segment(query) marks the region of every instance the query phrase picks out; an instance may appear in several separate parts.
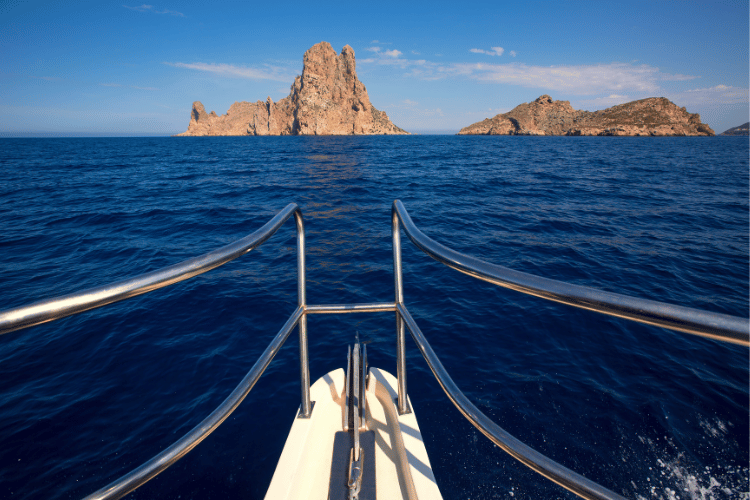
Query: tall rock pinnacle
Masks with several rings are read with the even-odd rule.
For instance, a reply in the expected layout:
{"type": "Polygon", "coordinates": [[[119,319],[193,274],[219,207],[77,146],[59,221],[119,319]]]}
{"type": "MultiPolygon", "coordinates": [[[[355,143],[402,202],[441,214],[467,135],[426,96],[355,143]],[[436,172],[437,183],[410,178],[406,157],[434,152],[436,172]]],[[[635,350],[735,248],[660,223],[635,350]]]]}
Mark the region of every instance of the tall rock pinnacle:
{"type": "Polygon", "coordinates": [[[408,133],[391,123],[386,114],[372,107],[365,86],[357,79],[354,49],[346,45],[338,55],[329,43],[321,42],[308,49],[304,54],[302,75],[297,77],[291,87],[289,95],[275,104],[269,96],[266,101],[248,102],[235,102],[225,115],[218,116],[213,112],[207,114],[202,104],[196,101],[193,105],[190,123],[187,131],[178,135],[185,136],[249,135],[353,135],[404,134],[408,133]]]}

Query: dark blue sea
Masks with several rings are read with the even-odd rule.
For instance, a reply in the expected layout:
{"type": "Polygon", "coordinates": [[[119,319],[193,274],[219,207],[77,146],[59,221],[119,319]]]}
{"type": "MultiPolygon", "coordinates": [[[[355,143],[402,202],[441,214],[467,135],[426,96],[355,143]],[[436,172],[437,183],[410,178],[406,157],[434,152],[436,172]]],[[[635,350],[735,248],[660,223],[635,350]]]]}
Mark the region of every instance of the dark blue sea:
{"type": "MultiPolygon", "coordinates": [[[[394,301],[390,215],[392,200],[401,199],[419,227],[432,238],[459,251],[524,272],[610,291],[744,317],[748,317],[748,138],[606,138],[410,136],[404,137],[307,137],[0,139],[0,310],[130,277],[205,253],[252,233],[291,201],[301,205],[307,226],[309,304],[394,301]]],[[[749,349],[617,319],[526,296],[472,279],[429,259],[404,238],[405,302],[455,382],[479,408],[515,436],[555,460],[631,499],[748,499],[749,349]]],[[[290,221],[272,239],[240,259],[191,280],[97,310],[0,337],[0,498],[65,499],[83,497],[146,461],[195,426],[231,392],[296,307],[295,224],[290,221]]],[[[221,427],[182,460],[131,495],[131,499],[263,499],[299,404],[298,342],[294,333],[245,401],[221,427]]],[[[411,339],[407,338],[408,388],[440,489],[446,499],[573,498],[571,494],[524,468],[476,431],[447,400],[411,339]]],[[[396,373],[394,313],[309,318],[311,380],[345,364],[346,347],[358,334],[368,345],[370,364],[396,373]]]]}

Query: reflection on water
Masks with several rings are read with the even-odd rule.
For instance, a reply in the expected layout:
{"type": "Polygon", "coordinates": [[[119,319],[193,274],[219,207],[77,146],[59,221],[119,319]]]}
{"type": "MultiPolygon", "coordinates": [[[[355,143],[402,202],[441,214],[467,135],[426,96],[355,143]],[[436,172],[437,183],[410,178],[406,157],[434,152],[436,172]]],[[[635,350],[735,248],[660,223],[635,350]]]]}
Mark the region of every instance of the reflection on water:
{"type": "Polygon", "coordinates": [[[304,176],[308,188],[300,197],[309,230],[307,240],[309,289],[322,291],[336,301],[353,301],[358,281],[366,280],[369,273],[389,269],[389,263],[385,261],[374,265],[368,255],[376,247],[382,246],[382,228],[376,228],[370,223],[371,209],[357,193],[365,194],[366,174],[362,167],[369,161],[351,143],[352,138],[322,137],[304,143],[306,153],[300,163],[300,175],[304,176]]]}

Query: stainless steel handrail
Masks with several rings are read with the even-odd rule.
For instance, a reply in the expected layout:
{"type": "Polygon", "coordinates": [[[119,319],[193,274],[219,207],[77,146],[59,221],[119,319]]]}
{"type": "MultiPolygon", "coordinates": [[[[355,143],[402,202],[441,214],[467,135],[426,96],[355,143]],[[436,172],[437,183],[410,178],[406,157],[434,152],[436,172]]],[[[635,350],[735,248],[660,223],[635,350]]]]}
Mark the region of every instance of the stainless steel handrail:
{"type": "Polygon", "coordinates": [[[614,316],[743,345],[748,345],[748,320],[727,315],[708,312],[646,300],[569,284],[516,271],[459,253],[432,240],[416,227],[402,203],[395,199],[392,209],[392,231],[394,262],[394,284],[396,292],[397,330],[398,404],[399,412],[406,412],[406,375],[403,324],[407,325],[420,351],[446,394],[463,415],[478,429],[495,444],[531,469],[583,498],[605,500],[624,498],[566,468],[526,445],[496,424],[474,406],[455,384],[437,357],[403,302],[402,267],[399,220],[410,240],[426,254],[447,266],[474,277],[494,284],[539,297],[614,316]]]}
{"type": "Polygon", "coordinates": [[[293,329],[304,316],[303,306],[299,306],[292,315],[242,380],[224,401],[207,417],[181,438],[157,455],[137,468],[106,486],[88,496],[83,500],[119,499],[148,481],[170,466],[190,451],[219,426],[237,407],[249,393],[286,340],[293,329]]]}
{"type": "Polygon", "coordinates": [[[483,413],[463,394],[450,377],[411,315],[403,304],[398,304],[397,309],[408,327],[416,344],[434,375],[449,398],[464,416],[481,432],[495,444],[519,461],[536,472],[583,498],[605,500],[624,500],[623,497],[576,473],[549,458],[525,444],[503,429],[483,413]]]}
{"type": "MultiPolygon", "coordinates": [[[[290,203],[260,229],[242,239],[211,252],[162,269],[110,284],[4,311],[0,315],[0,334],[30,327],[96,308],[158,289],[185,280],[213,269],[244,255],[265,242],[293,215],[296,223],[297,237],[298,307],[237,387],[230,394],[211,414],[184,436],[144,464],[85,498],[88,499],[119,499],[154,477],[188,453],[220,425],[236,408],[248,394],[294,328],[298,327],[299,335],[301,398],[299,418],[309,418],[312,410],[310,395],[306,310],[305,230],[301,209],[294,203],[290,203]]],[[[394,310],[394,304],[384,304],[390,310],[394,310]]],[[[383,309],[383,305],[372,305],[377,308],[383,309]]]]}
{"type": "Polygon", "coordinates": [[[217,409],[179,440],[141,466],[89,496],[85,499],[105,499],[120,498],[146,482],[178,460],[203,440],[227,418],[248,394],[294,328],[298,327],[300,338],[300,370],[302,401],[297,418],[309,418],[311,411],[306,314],[333,314],[371,312],[395,312],[397,333],[398,409],[401,414],[410,412],[406,395],[405,332],[407,326],[436,378],[451,400],[468,420],[498,446],[537,472],[584,498],[599,499],[622,499],[622,497],[560,465],[524,444],[501,428],[477,409],[458,388],[447,373],[404,304],[400,236],[400,222],[411,241],[427,254],[446,265],[476,278],[532,295],[619,317],[748,346],[748,320],[604,292],[522,273],[459,253],[432,240],[417,229],[401,201],[395,200],[392,212],[395,303],[306,305],[305,230],[301,209],[292,202],[261,228],[247,237],[214,251],[163,269],[111,284],[5,311],[0,314],[0,335],[82,312],[174,284],[215,268],[248,252],[266,241],[294,214],[297,231],[298,306],[273,340],[240,383],[217,409]]]}
{"type": "Polygon", "coordinates": [[[301,220],[301,213],[297,204],[291,203],[259,229],[246,237],[218,249],[197,257],[189,259],[171,266],[110,284],[92,288],[79,292],[38,302],[28,305],[0,312],[0,335],[86,311],[148,292],[185,280],[220,266],[254,249],[270,238],[292,214],[297,214],[296,218],[301,220]]]}
{"type": "Polygon", "coordinates": [[[750,321],[747,319],[648,300],[566,283],[517,271],[481,260],[455,251],[429,238],[416,227],[401,201],[397,200],[393,202],[393,218],[398,217],[402,223],[405,233],[414,244],[429,256],[453,269],[482,280],[527,294],[589,310],[683,332],[746,346],[750,345],[750,321]]]}

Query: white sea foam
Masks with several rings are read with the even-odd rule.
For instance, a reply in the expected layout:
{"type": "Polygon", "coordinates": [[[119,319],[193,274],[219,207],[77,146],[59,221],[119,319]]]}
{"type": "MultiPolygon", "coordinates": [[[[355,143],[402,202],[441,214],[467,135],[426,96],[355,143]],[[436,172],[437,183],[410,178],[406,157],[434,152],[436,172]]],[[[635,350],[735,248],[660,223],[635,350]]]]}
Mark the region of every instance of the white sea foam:
{"type": "Polygon", "coordinates": [[[719,438],[727,434],[728,430],[728,425],[732,426],[731,422],[728,424],[722,421],[715,417],[712,422],[700,419],[699,423],[704,432],[710,436],[715,438],[719,438]]]}
{"type": "MultiPolygon", "coordinates": [[[[632,483],[636,497],[640,500],[654,499],[673,500],[714,500],[737,499],[750,500],[749,481],[749,468],[731,465],[700,468],[685,459],[685,454],[679,451],[675,458],[673,452],[676,448],[670,439],[659,440],[659,442],[639,436],[639,440],[648,446],[656,457],[655,466],[649,467],[650,476],[646,478],[645,488],[632,483]]],[[[713,422],[701,422],[701,426],[708,436],[715,438],[725,437],[727,430],[727,424],[717,419],[713,422]]]]}

